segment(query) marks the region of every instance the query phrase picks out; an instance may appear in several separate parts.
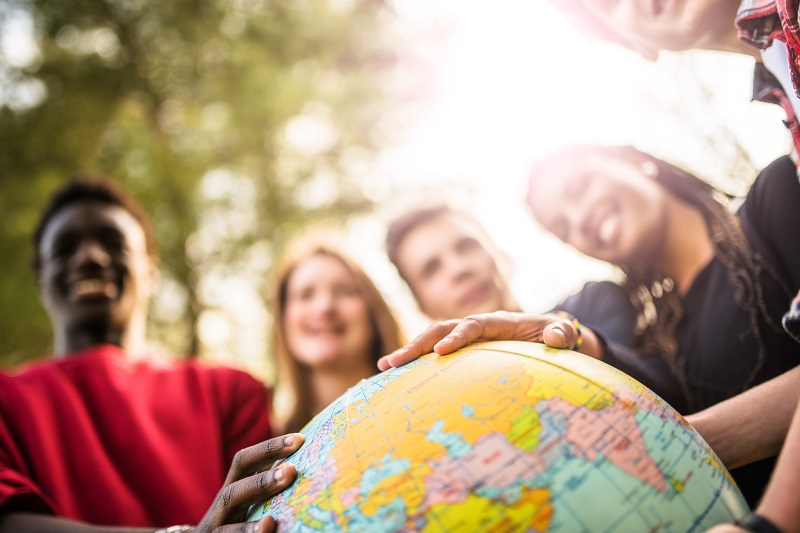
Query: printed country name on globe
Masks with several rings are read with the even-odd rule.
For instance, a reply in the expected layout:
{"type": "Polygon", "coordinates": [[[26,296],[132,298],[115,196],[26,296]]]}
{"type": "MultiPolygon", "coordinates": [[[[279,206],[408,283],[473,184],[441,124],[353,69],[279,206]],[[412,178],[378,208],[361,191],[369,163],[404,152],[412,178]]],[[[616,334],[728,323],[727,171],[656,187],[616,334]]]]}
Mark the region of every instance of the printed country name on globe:
{"type": "Polygon", "coordinates": [[[426,378],[418,382],[407,390],[407,393],[411,393],[416,392],[428,385],[443,374],[452,369],[456,365],[460,363],[465,359],[463,355],[462,356],[453,358],[453,361],[439,369],[426,378]]]}

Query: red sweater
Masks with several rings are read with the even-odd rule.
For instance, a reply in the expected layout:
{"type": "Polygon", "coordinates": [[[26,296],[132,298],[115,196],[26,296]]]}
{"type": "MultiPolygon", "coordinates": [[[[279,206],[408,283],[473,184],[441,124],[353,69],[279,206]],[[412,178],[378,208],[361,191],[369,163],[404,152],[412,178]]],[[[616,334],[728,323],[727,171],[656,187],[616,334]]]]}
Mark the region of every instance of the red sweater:
{"type": "Polygon", "coordinates": [[[0,373],[0,514],[18,510],[51,513],[55,515],[103,525],[156,526],[199,522],[223,483],[235,452],[270,437],[269,417],[271,397],[264,386],[246,373],[228,368],[207,366],[198,362],[174,362],[163,360],[130,361],[116,346],[101,346],[71,356],[67,359],[34,364],[15,375],[0,373]]]}

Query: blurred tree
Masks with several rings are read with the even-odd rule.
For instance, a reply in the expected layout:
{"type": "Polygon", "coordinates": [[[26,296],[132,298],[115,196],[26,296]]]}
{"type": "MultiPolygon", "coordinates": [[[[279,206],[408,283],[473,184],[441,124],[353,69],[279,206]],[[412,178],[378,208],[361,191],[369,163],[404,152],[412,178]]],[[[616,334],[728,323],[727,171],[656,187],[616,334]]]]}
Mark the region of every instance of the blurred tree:
{"type": "Polygon", "coordinates": [[[368,210],[372,203],[362,194],[359,180],[389,128],[382,122],[395,95],[387,84],[387,75],[397,68],[397,36],[392,33],[393,11],[380,0],[105,0],[4,0],[0,7],[0,155],[0,255],[4,256],[0,290],[0,365],[7,366],[50,352],[49,324],[35,294],[35,283],[28,267],[30,248],[28,241],[39,211],[51,192],[73,174],[104,174],[120,180],[153,216],[160,248],[163,283],[153,304],[150,335],[172,352],[216,356],[240,349],[262,352],[265,321],[263,277],[285,241],[310,221],[340,224],[348,215],[368,210]]]}

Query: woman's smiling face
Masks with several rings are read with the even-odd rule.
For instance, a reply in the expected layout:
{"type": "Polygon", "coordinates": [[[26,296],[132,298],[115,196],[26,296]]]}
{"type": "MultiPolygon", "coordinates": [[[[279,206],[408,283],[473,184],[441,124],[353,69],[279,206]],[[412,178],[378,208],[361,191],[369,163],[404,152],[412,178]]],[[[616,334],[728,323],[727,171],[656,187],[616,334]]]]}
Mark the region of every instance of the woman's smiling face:
{"type": "Polygon", "coordinates": [[[656,260],[667,228],[667,192],[654,180],[655,170],[653,163],[643,159],[641,163],[613,155],[589,151],[552,160],[531,179],[527,201],[535,217],[547,230],[585,254],[598,259],[619,265],[640,266],[656,260]]]}
{"type": "Polygon", "coordinates": [[[286,341],[290,352],[297,361],[311,368],[350,368],[362,365],[371,358],[370,348],[376,335],[366,302],[351,271],[338,259],[331,256],[319,254],[302,261],[292,273],[288,281],[286,305],[284,312],[284,324],[286,341]]]}

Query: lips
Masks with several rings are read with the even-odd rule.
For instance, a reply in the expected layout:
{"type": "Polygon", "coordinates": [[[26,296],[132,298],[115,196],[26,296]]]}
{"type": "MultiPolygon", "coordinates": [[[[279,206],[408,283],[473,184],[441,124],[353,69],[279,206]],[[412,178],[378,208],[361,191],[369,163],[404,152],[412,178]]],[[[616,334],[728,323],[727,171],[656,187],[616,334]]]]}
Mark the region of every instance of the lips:
{"type": "Polygon", "coordinates": [[[458,301],[459,306],[468,307],[476,305],[484,301],[488,297],[491,292],[492,287],[491,283],[487,282],[474,287],[465,293],[458,301]]]}
{"type": "Polygon", "coordinates": [[[654,16],[658,16],[662,14],[669,4],[670,0],[652,0],[652,11],[654,16]]]}
{"type": "Polygon", "coordinates": [[[312,327],[308,327],[305,332],[312,337],[323,336],[343,336],[346,332],[346,326],[342,324],[338,324],[336,325],[318,326],[312,327]]]}

